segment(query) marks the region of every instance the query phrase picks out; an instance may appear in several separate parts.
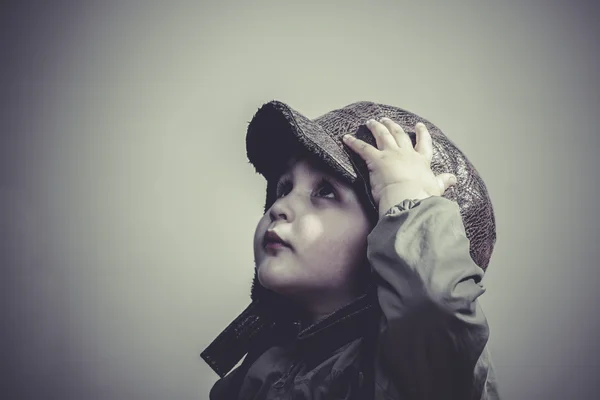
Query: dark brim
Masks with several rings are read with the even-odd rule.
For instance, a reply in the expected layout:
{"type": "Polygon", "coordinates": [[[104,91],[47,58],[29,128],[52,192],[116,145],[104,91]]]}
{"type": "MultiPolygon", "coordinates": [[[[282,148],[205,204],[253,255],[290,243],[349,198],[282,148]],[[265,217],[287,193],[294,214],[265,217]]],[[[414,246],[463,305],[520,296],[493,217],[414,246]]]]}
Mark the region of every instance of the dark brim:
{"type": "MultiPolygon", "coordinates": [[[[372,196],[369,180],[369,172],[364,161],[344,144],[340,136],[335,137],[328,132],[317,122],[311,120],[286,104],[279,101],[274,100],[260,107],[249,124],[246,139],[247,158],[254,165],[256,172],[264,176],[268,182],[279,176],[283,171],[291,155],[295,154],[300,151],[315,157],[340,178],[352,186],[365,207],[365,211],[371,219],[376,218],[377,208],[372,196]]],[[[370,131],[365,125],[361,125],[346,132],[376,147],[375,140],[370,131]]],[[[272,200],[272,193],[267,189],[266,211],[272,200]]]]}
{"type": "Polygon", "coordinates": [[[268,179],[280,173],[282,168],[292,152],[296,150],[298,145],[317,157],[349,183],[354,183],[358,177],[353,165],[351,157],[341,141],[338,142],[329,135],[325,131],[318,123],[314,122],[282,102],[276,101],[271,101],[260,108],[249,124],[246,139],[246,144],[248,160],[254,165],[256,171],[268,179]]]}

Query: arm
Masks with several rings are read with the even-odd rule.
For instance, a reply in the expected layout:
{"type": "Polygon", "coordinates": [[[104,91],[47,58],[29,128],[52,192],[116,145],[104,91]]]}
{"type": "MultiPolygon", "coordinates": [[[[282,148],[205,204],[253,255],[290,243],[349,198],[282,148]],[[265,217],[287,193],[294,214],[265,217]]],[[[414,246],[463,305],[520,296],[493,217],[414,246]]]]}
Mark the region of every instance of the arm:
{"type": "Polygon", "coordinates": [[[390,379],[377,382],[388,392],[399,391],[410,399],[493,399],[494,393],[487,393],[488,361],[486,345],[489,334],[488,323],[476,299],[486,291],[481,282],[484,272],[472,260],[469,253],[469,242],[466,236],[457,204],[443,197],[433,196],[422,200],[412,208],[406,210],[400,206],[410,204],[405,202],[392,207],[381,218],[368,238],[368,257],[378,279],[378,296],[383,315],[381,323],[376,365],[390,379]]]}

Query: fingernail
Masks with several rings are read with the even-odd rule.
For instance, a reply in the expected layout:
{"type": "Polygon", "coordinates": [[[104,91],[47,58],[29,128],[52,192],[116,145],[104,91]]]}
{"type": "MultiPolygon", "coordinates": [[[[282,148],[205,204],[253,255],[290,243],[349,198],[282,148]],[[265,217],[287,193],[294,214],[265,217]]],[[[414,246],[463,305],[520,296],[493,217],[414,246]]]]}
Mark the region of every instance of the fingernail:
{"type": "Polygon", "coordinates": [[[385,117],[381,117],[383,118],[380,118],[380,121],[384,122],[385,121],[390,121],[390,118],[385,117]]]}
{"type": "Polygon", "coordinates": [[[346,134],[343,136],[343,140],[348,141],[352,140],[355,138],[351,136],[352,135],[346,134]]]}
{"type": "Polygon", "coordinates": [[[370,119],[366,121],[365,125],[369,126],[375,121],[372,119],[370,119]]]}

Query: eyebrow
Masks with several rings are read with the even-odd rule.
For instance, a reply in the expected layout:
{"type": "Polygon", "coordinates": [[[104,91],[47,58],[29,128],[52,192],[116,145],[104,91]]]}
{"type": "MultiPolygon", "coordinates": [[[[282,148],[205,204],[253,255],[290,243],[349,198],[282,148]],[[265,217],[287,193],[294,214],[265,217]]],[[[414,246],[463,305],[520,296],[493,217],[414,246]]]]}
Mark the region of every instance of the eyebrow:
{"type": "Polygon", "coordinates": [[[290,171],[295,164],[301,161],[307,161],[313,168],[319,172],[334,186],[339,189],[353,190],[350,184],[343,180],[335,176],[327,165],[313,154],[303,151],[291,155],[286,162],[282,172],[277,179],[277,181],[284,177],[290,176],[290,171]]]}
{"type": "MultiPolygon", "coordinates": [[[[340,192],[347,191],[352,191],[352,189],[349,185],[345,185],[344,183],[329,172],[324,168],[313,163],[311,164],[319,174],[315,179],[320,180],[324,179],[330,183],[335,188],[340,192]]],[[[278,183],[284,178],[288,179],[293,175],[289,167],[283,174],[281,174],[276,183],[278,183]]]]}

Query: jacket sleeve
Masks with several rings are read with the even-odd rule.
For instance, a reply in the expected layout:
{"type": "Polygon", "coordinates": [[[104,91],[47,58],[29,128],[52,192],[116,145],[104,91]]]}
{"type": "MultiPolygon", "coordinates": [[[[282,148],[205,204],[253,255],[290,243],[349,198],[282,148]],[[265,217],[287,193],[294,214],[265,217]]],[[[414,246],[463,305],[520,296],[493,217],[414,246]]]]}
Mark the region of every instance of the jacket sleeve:
{"type": "Polygon", "coordinates": [[[411,204],[408,200],[391,208],[378,222],[368,238],[368,258],[376,275],[378,299],[382,312],[382,316],[376,353],[376,385],[382,390],[395,397],[418,400],[433,399],[496,399],[497,394],[488,379],[490,365],[487,344],[489,333],[488,324],[477,298],[485,292],[482,281],[484,271],[470,258],[469,246],[457,203],[439,196],[434,196],[411,204]]]}

